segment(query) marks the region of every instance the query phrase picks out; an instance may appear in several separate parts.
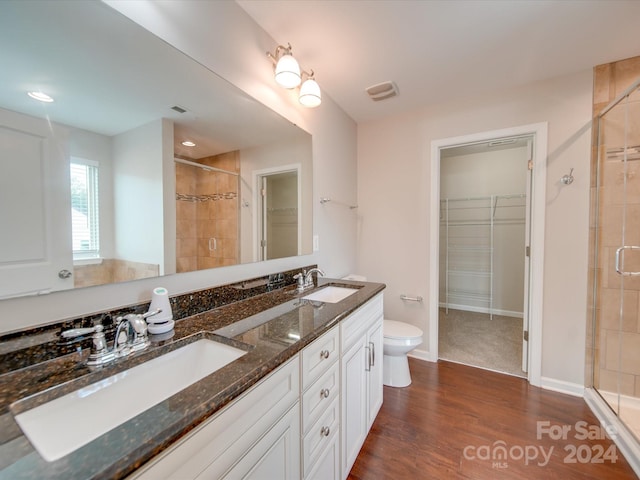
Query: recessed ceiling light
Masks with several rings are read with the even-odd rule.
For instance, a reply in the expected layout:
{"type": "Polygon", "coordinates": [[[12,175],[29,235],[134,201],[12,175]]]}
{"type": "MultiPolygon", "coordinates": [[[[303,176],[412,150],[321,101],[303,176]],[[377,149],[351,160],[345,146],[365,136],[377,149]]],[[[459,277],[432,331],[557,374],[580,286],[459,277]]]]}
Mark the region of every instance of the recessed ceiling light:
{"type": "Polygon", "coordinates": [[[29,97],[30,97],[39,101],[50,103],[54,101],[53,98],[46,94],[42,92],[37,92],[33,91],[27,93],[29,97]]]}
{"type": "Polygon", "coordinates": [[[183,140],[182,145],[189,147],[193,147],[197,145],[193,142],[189,141],[184,141],[183,140]]]}

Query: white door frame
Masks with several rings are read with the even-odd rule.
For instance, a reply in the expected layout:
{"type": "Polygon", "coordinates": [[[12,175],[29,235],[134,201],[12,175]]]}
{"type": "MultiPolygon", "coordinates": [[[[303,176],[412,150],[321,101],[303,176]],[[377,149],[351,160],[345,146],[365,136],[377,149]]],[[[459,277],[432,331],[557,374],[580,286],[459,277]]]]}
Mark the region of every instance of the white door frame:
{"type": "Polygon", "coordinates": [[[430,253],[429,284],[429,360],[438,361],[439,262],[438,258],[440,229],[439,220],[440,190],[440,149],[493,140],[506,137],[533,135],[534,151],[531,194],[531,238],[529,282],[529,364],[528,381],[535,386],[541,386],[542,317],[543,307],[544,240],[545,224],[547,136],[548,128],[547,122],[539,123],[431,141],[431,182],[429,236],[430,253]]]}

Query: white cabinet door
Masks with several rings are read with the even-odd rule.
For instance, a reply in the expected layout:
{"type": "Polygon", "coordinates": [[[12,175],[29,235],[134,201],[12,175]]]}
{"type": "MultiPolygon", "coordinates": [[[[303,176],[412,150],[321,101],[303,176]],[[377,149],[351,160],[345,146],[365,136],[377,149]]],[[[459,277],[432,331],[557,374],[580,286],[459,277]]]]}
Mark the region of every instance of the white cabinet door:
{"type": "Polygon", "coordinates": [[[368,390],[367,429],[370,429],[383,403],[383,374],[382,370],[383,364],[383,320],[381,316],[368,332],[367,339],[367,344],[370,354],[370,362],[368,374],[368,390]]]}
{"type": "Polygon", "coordinates": [[[279,478],[300,478],[300,455],[299,360],[297,356],[273,372],[212,418],[189,433],[175,445],[130,476],[128,480],[183,480],[201,478],[235,478],[228,473],[234,471],[241,478],[259,478],[258,473],[272,470],[286,472],[287,476],[265,476],[264,479],[279,478]]]}
{"type": "Polygon", "coordinates": [[[382,375],[383,355],[383,309],[382,294],[379,294],[349,316],[341,325],[342,357],[341,367],[342,377],[341,383],[342,405],[341,425],[342,433],[342,478],[347,478],[379,410],[383,400],[383,379],[382,375]]]}
{"type": "Polygon", "coordinates": [[[366,368],[367,353],[365,349],[366,338],[362,338],[362,340],[354,343],[352,347],[343,353],[342,366],[342,381],[341,385],[342,401],[342,421],[341,425],[343,458],[342,462],[343,468],[343,478],[347,477],[365,439],[368,431],[366,406],[367,396],[366,368]]]}
{"type": "MultiPolygon", "coordinates": [[[[221,478],[229,480],[237,480],[241,479],[254,480],[295,480],[300,478],[300,415],[297,403],[271,430],[255,444],[237,464],[221,478]]],[[[213,468],[211,472],[206,471],[197,477],[198,480],[216,480],[220,478],[213,468]]]]}
{"type": "Polygon", "coordinates": [[[71,229],[70,177],[67,130],[44,120],[0,109],[0,160],[1,164],[0,187],[0,298],[13,296],[44,293],[73,287],[73,277],[61,278],[58,273],[64,270],[73,272],[71,229]]]}

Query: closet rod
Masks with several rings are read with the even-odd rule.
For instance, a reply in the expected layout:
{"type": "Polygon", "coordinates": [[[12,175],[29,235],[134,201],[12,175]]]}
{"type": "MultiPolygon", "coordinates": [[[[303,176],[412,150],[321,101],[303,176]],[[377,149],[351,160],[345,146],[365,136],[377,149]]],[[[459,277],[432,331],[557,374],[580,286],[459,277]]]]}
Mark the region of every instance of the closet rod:
{"type": "Polygon", "coordinates": [[[507,199],[516,198],[524,198],[527,196],[524,194],[498,194],[496,195],[485,196],[479,197],[469,197],[449,198],[445,198],[441,199],[441,202],[446,201],[472,201],[487,200],[495,197],[507,199]]]}

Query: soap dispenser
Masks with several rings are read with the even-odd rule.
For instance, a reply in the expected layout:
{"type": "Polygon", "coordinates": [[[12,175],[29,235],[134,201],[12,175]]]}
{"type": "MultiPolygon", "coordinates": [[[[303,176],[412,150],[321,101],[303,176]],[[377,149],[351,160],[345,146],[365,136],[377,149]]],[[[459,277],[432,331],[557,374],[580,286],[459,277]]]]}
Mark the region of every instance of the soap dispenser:
{"type": "Polygon", "coordinates": [[[158,315],[149,316],[146,320],[148,325],[148,332],[151,334],[162,334],[171,331],[174,327],[175,324],[170,303],[167,289],[163,287],[158,287],[153,289],[151,303],[149,308],[149,312],[157,311],[159,308],[161,311],[158,315]]]}

